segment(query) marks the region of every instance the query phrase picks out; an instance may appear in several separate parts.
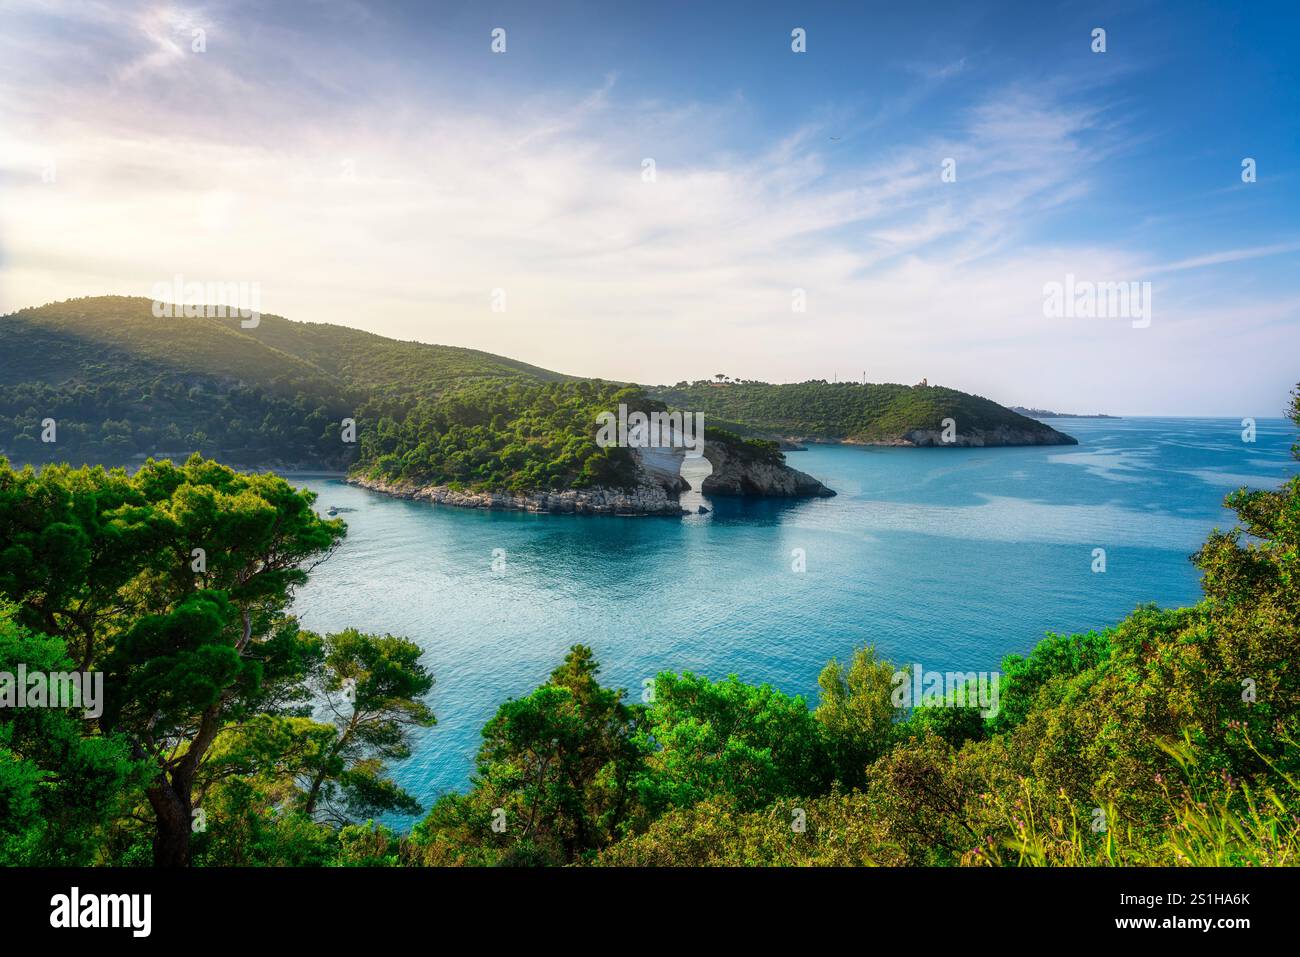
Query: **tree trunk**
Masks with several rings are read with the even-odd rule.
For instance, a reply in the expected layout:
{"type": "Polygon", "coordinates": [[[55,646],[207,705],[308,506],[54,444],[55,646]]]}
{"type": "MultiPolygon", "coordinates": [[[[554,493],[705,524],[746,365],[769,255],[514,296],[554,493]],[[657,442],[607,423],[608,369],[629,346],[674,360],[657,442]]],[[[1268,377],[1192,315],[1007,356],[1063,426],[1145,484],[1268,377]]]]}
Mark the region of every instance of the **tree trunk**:
{"type": "Polygon", "coordinates": [[[320,768],[314,777],[304,804],[304,811],[309,816],[314,814],[321,789],[330,769],[330,762],[340,754],[349,742],[358,722],[359,716],[354,706],[353,712],[348,724],[331,750],[328,758],[323,760],[320,768]]]}
{"type": "MultiPolygon", "coordinates": [[[[206,709],[201,716],[197,731],[184,754],[178,761],[163,766],[154,782],[148,787],[146,793],[155,814],[156,824],[153,850],[155,867],[187,867],[190,862],[190,842],[192,826],[194,784],[199,766],[220,729],[223,710],[234,690],[228,687],[220,698],[206,709]]],[[[251,612],[243,609],[243,634],[236,646],[242,656],[251,638],[252,630],[251,612]]]]}
{"type": "Polygon", "coordinates": [[[166,779],[165,775],[161,775],[147,790],[147,795],[155,814],[156,824],[153,845],[154,867],[185,867],[189,866],[192,809],[187,795],[182,795],[166,779]]]}
{"type": "Polygon", "coordinates": [[[314,777],[304,804],[304,813],[309,816],[314,814],[320,791],[326,775],[326,771],[322,768],[314,777]]]}
{"type": "Polygon", "coordinates": [[[154,843],[154,865],[158,867],[188,867],[193,814],[192,797],[195,776],[199,765],[219,730],[219,718],[224,702],[218,701],[207,709],[201,718],[199,728],[186,753],[170,771],[163,770],[146,792],[156,815],[156,829],[154,843]]]}

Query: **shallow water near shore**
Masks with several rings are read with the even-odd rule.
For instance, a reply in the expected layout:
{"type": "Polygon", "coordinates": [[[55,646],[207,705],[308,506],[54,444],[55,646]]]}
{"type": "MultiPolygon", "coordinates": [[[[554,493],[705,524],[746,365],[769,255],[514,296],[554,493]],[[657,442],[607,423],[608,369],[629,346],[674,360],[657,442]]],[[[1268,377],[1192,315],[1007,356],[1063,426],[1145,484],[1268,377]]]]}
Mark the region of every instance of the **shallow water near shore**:
{"type": "MultiPolygon", "coordinates": [[[[792,501],[682,498],[688,509],[702,503],[713,511],[680,519],[559,516],[449,508],[385,497],[329,478],[294,478],[294,483],[318,493],[317,509],[347,508],[348,537],[298,594],[294,609],[307,627],[324,632],[350,626],[408,637],[421,645],[437,683],[430,697],[439,725],[415,732],[412,758],[391,766],[392,776],[426,806],[440,793],[467,788],[482,726],[505,699],[523,695],[543,681],[573,643],[591,644],[603,667],[601,678],[639,700],[643,683],[661,671],[691,671],[719,678],[731,673],[816,701],[816,677],[826,661],[869,641],[895,663],[916,662],[931,670],[993,671],[1007,653],[1025,653],[1049,631],[1080,631],[1113,625],[1143,602],[1182,606],[1200,598],[1199,575],[1188,559],[1213,527],[1234,524],[1222,497],[1237,486],[1274,487],[1297,470],[1289,451],[1296,429],[1284,419],[1259,420],[1256,443],[1243,443],[1239,419],[1142,418],[1047,420],[1080,440],[1078,446],[975,449],[921,449],[819,446],[787,454],[787,461],[838,491],[835,498],[792,501]],[[1106,572],[1092,572],[1095,548],[1106,549],[1106,572]],[[806,571],[791,570],[801,549],[806,571]]],[[[392,817],[385,823],[405,829],[416,819],[392,817]]]]}

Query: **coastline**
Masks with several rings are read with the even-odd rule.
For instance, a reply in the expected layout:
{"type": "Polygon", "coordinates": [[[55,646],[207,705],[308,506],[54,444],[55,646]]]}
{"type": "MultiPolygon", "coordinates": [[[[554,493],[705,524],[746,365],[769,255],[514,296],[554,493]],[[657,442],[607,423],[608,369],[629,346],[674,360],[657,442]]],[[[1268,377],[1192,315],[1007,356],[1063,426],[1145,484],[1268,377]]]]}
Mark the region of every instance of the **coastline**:
{"type": "Polygon", "coordinates": [[[460,508],[523,511],[533,513],[630,517],[662,516],[679,517],[690,513],[661,486],[647,482],[628,490],[597,487],[582,489],[520,493],[454,490],[446,486],[422,486],[391,482],[350,475],[346,480],[347,484],[394,497],[460,508]]]}
{"type": "Polygon", "coordinates": [[[1079,445],[1078,439],[1057,430],[1047,433],[1005,429],[981,430],[971,433],[957,433],[953,442],[943,442],[941,430],[913,429],[896,438],[869,440],[846,438],[784,437],[779,441],[809,445],[897,448],[1002,448],[1079,445]]]}

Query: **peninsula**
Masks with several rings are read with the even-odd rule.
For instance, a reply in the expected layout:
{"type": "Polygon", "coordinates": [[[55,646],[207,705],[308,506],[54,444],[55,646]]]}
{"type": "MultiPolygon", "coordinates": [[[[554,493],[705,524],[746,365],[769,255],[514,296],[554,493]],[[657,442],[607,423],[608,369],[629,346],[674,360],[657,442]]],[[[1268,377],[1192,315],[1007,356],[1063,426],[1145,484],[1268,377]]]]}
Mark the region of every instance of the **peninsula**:
{"type": "Polygon", "coordinates": [[[653,387],[571,376],[477,350],[390,339],[353,328],[262,315],[254,328],[244,328],[238,317],[156,316],[151,299],[105,295],[53,303],[0,316],[0,453],[17,463],[77,461],[130,466],[154,457],[181,460],[196,452],[247,469],[346,471],[352,483],[382,492],[453,506],[583,514],[680,515],[679,495],[688,488],[675,459],[596,443],[597,421],[621,404],[648,412],[669,410],[701,414],[707,423],[703,453],[713,468],[700,490],[710,496],[823,497],[835,494],[814,477],[787,465],[784,452],[808,442],[947,447],[1073,444],[1075,440],[1043,423],[984,398],[941,386],[811,382],[776,384],[725,379],[653,387]]]}

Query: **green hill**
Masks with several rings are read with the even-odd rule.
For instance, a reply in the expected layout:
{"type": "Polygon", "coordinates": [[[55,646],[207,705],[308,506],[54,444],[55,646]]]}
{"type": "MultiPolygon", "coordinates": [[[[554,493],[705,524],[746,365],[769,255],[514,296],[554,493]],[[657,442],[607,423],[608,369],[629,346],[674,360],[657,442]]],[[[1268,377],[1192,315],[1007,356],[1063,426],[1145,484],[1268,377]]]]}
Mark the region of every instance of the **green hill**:
{"type": "MultiPolygon", "coordinates": [[[[472,382],[501,379],[523,382],[565,381],[574,378],[519,361],[472,349],[390,339],[357,329],[324,323],[298,322],[264,314],[258,327],[243,334],[269,347],[292,356],[352,386],[375,393],[398,396],[427,396],[472,382]]],[[[239,331],[239,319],[213,320],[239,331]]]]}
{"type": "Polygon", "coordinates": [[[261,384],[313,383],[320,388],[337,388],[338,382],[325,370],[267,343],[266,339],[239,331],[237,320],[229,324],[206,318],[159,319],[152,316],[151,301],[143,298],[99,297],[64,302],[19,311],[0,320],[0,386],[35,383],[61,387],[92,386],[119,381],[122,375],[198,376],[261,384]]]}
{"type": "Polygon", "coordinates": [[[78,299],[19,311],[0,318],[0,452],[20,461],[69,460],[118,463],[159,453],[175,456],[197,451],[245,466],[345,468],[354,460],[355,450],[339,441],[339,422],[345,417],[404,415],[416,401],[484,382],[565,382],[569,377],[510,359],[470,349],[398,341],[350,328],[262,315],[257,327],[243,330],[238,319],[155,318],[150,299],[110,296],[78,299]],[[51,417],[57,424],[56,443],[41,443],[42,422],[51,417]]]}
{"type": "Polygon", "coordinates": [[[954,419],[958,444],[1000,445],[1071,444],[1074,440],[1041,422],[1012,411],[988,399],[945,387],[890,384],[829,383],[821,379],[792,384],[749,382],[723,383],[703,381],[649,389],[649,395],[677,408],[701,412],[719,423],[742,423],[738,430],[745,434],[804,441],[900,444],[927,444],[925,435],[909,437],[909,433],[941,432],[944,418],[954,419]]]}
{"type": "Polygon", "coordinates": [[[319,323],[297,322],[264,313],[255,329],[243,329],[238,318],[154,318],[151,299],[108,296],[73,300],[22,310],[0,320],[0,386],[32,381],[52,385],[101,383],[114,380],[124,369],[172,375],[199,375],[265,386],[313,384],[321,388],[355,387],[368,392],[415,394],[435,393],[467,381],[502,377],[530,381],[561,381],[569,377],[518,361],[470,349],[395,340],[348,327],[319,323]]]}

